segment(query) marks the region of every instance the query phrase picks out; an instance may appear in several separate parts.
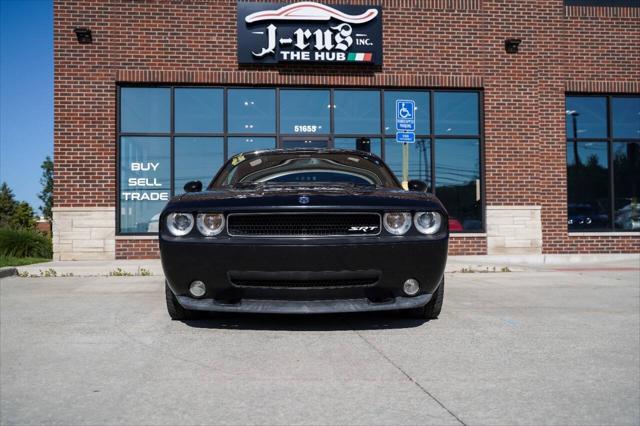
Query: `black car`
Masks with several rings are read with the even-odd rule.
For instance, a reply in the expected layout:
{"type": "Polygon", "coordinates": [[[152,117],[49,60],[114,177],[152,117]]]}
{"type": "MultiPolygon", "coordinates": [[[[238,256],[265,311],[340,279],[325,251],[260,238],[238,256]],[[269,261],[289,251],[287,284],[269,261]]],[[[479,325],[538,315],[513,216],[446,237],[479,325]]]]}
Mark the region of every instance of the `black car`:
{"type": "Polygon", "coordinates": [[[227,161],[204,192],[199,180],[185,184],[186,194],[173,198],[160,215],[159,226],[161,259],[166,278],[166,297],[168,312],[172,319],[188,319],[203,311],[307,314],[364,311],[405,310],[413,316],[428,319],[436,318],[441,311],[444,291],[444,274],[448,243],[448,217],[445,208],[422,181],[409,181],[409,191],[404,191],[395,176],[379,157],[363,151],[294,149],[261,151],[239,154],[227,161]]]}

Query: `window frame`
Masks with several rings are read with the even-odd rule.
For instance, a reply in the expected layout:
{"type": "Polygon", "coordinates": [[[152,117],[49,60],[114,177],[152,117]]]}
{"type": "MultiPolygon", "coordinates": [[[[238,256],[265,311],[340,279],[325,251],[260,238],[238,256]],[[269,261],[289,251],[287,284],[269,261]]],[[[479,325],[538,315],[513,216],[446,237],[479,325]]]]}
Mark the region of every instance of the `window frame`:
{"type": "MultiPolygon", "coordinates": [[[[613,138],[612,98],[640,98],[640,94],[620,93],[595,93],[565,92],[565,144],[572,143],[607,142],[607,156],[609,200],[609,226],[605,228],[581,229],[570,229],[568,222],[568,205],[569,201],[568,192],[568,174],[565,183],[567,190],[567,196],[565,202],[565,213],[566,229],[569,234],[600,233],[604,234],[609,233],[623,233],[636,232],[638,231],[617,229],[615,226],[615,201],[616,197],[615,188],[615,176],[613,150],[614,143],[640,143],[640,138],[613,138]],[[594,97],[605,98],[606,102],[606,137],[590,138],[571,137],[567,137],[566,127],[567,125],[566,115],[567,107],[567,99],[570,97],[594,97]]],[[[565,149],[565,174],[567,165],[567,154],[565,149]]]]}
{"type": "MultiPolygon", "coordinates": [[[[380,140],[380,156],[384,161],[386,157],[385,140],[395,136],[395,132],[389,134],[385,133],[385,92],[419,92],[428,94],[429,116],[428,134],[416,134],[416,138],[423,138],[430,142],[429,188],[436,196],[435,155],[435,139],[470,139],[479,140],[479,170],[481,205],[481,229],[452,231],[451,234],[477,234],[486,232],[485,148],[484,103],[484,90],[480,88],[428,88],[399,86],[395,87],[365,86],[337,86],[323,87],[319,86],[261,85],[207,85],[151,83],[121,83],[116,85],[116,183],[115,187],[116,203],[116,237],[127,237],[154,236],[154,232],[132,233],[121,232],[121,191],[120,180],[121,154],[120,141],[122,136],[161,136],[170,138],[170,198],[175,196],[175,137],[221,137],[223,142],[223,164],[229,159],[228,142],[229,138],[255,137],[274,137],[277,148],[281,148],[283,139],[294,137],[326,137],[329,141],[329,147],[333,149],[335,138],[351,138],[366,137],[380,140]],[[335,134],[335,107],[330,110],[330,133],[281,133],[280,124],[280,90],[328,90],[330,95],[330,105],[335,105],[335,90],[370,91],[378,91],[380,95],[380,126],[378,133],[362,134],[335,134]],[[120,124],[121,102],[121,90],[134,87],[163,88],[170,88],[170,120],[169,133],[122,132],[120,124]],[[201,89],[223,89],[223,132],[175,132],[175,90],[184,88],[201,89]],[[229,133],[228,124],[228,89],[275,89],[275,133],[229,133]],[[478,94],[478,134],[470,135],[435,135],[434,108],[434,92],[472,92],[478,94]]],[[[209,183],[203,182],[205,186],[209,183]]]]}

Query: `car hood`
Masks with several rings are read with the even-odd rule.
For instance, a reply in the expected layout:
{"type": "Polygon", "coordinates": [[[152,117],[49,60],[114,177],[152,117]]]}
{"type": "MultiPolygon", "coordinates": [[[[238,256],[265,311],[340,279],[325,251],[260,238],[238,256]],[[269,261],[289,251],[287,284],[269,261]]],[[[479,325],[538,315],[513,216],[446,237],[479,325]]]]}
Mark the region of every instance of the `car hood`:
{"type": "Polygon", "coordinates": [[[293,209],[326,208],[339,207],[343,209],[361,209],[416,208],[442,211],[446,213],[439,200],[432,194],[392,188],[374,187],[328,185],[326,186],[273,186],[254,187],[247,189],[228,189],[205,191],[197,193],[189,193],[173,198],[167,206],[168,210],[189,209],[213,209],[218,208],[223,210],[244,209],[250,210],[259,209],[272,209],[289,208],[293,209]],[[308,202],[300,201],[301,196],[308,196],[308,202]]]}

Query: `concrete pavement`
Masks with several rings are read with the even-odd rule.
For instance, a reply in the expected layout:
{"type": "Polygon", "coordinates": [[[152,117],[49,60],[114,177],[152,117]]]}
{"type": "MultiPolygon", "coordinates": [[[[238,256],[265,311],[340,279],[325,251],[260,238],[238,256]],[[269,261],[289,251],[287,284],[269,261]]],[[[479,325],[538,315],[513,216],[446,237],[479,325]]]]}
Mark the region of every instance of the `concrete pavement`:
{"type": "MultiPolygon", "coordinates": [[[[546,270],[568,265],[580,267],[586,265],[602,264],[606,263],[610,265],[629,264],[640,267],[640,254],[570,254],[566,255],[508,255],[460,256],[448,256],[446,272],[461,272],[474,271],[479,272],[500,271],[504,268],[514,271],[546,270]]],[[[54,261],[17,267],[17,271],[22,274],[35,275],[44,275],[53,270],[59,276],[63,275],[84,276],[107,276],[114,273],[121,275],[124,273],[134,275],[163,275],[160,259],[136,259],[134,260],[100,260],[78,261],[54,261]]]]}
{"type": "Polygon", "coordinates": [[[27,278],[13,277],[0,280],[0,425],[23,424],[365,424],[489,424],[636,425],[640,423],[640,272],[634,262],[610,267],[582,267],[569,270],[447,275],[445,306],[439,321],[423,322],[389,314],[310,316],[283,316],[225,315],[187,323],[170,321],[165,311],[161,277],[27,278]]]}

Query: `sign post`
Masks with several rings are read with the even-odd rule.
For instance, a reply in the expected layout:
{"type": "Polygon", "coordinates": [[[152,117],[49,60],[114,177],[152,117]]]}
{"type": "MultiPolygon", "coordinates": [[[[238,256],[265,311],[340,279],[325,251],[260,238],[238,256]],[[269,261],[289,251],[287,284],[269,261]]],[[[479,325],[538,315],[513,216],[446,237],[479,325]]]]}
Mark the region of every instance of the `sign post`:
{"type": "Polygon", "coordinates": [[[402,186],[406,191],[408,188],[409,166],[409,143],[415,143],[415,100],[396,100],[396,141],[399,143],[403,143],[402,186]]]}

